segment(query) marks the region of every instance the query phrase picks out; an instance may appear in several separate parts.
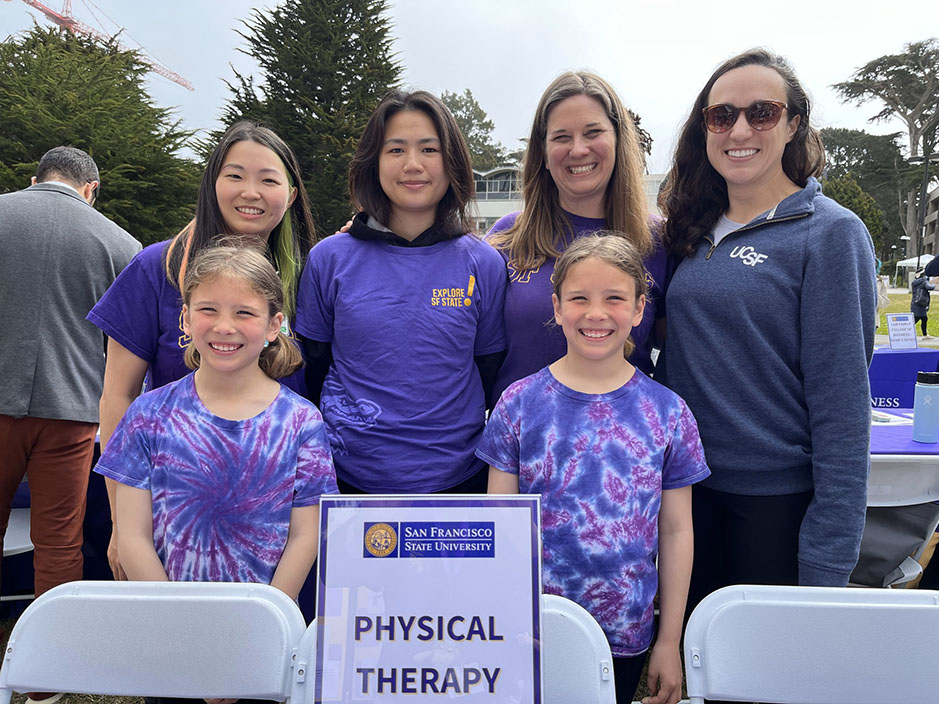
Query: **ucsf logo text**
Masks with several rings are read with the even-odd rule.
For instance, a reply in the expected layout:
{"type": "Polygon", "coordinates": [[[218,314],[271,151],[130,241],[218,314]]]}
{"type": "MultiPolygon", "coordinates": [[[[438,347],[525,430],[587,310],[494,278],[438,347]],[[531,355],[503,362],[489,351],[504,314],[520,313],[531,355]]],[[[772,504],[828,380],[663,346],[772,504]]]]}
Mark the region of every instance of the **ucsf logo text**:
{"type": "Polygon", "coordinates": [[[729,256],[732,258],[740,258],[747,266],[754,266],[766,260],[768,255],[757,253],[752,246],[736,246],[729,256]]]}

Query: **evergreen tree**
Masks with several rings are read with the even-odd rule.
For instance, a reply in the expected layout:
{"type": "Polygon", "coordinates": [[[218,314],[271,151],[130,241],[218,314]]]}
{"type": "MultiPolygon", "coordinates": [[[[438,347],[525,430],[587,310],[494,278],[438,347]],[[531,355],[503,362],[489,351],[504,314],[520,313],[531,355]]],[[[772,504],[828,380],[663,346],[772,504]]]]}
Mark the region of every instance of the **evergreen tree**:
{"type": "MultiPolygon", "coordinates": [[[[882,56],[869,62],[855,71],[850,80],[833,85],[844,101],[858,105],[874,101],[883,107],[869,120],[875,122],[896,117],[907,126],[909,156],[918,156],[932,153],[939,137],[939,39],[932,38],[924,41],[905,44],[903,53],[882,56]]],[[[917,230],[916,205],[919,195],[914,187],[906,192],[906,212],[902,218],[906,232],[917,245],[917,255],[920,242],[917,230]]]]}
{"type": "Polygon", "coordinates": [[[856,214],[865,224],[874,242],[875,252],[883,253],[884,243],[881,236],[884,222],[884,213],[872,196],[864,191],[850,173],[827,179],[822,184],[824,194],[833,199],[856,214]]]}
{"type": "Polygon", "coordinates": [[[347,187],[348,167],[369,116],[384,94],[399,83],[400,69],[392,52],[391,24],[386,15],[388,0],[289,0],[272,10],[254,10],[241,35],[248,44],[244,52],[259,62],[261,79],[235,73],[235,81],[229,84],[232,95],[222,115],[226,126],[242,118],[268,125],[293,148],[299,158],[319,235],[332,234],[352,213],[347,187]]]}
{"type": "Polygon", "coordinates": [[[630,109],[626,108],[633,121],[636,128],[639,146],[644,158],[652,153],[653,139],[650,133],[641,127],[641,117],[630,109]]]}
{"type": "Polygon", "coordinates": [[[145,244],[163,240],[175,233],[192,217],[200,175],[197,165],[177,155],[192,134],[181,129],[169,110],[156,107],[144,87],[144,77],[149,69],[134,52],[123,50],[114,41],[104,45],[93,39],[38,27],[0,42],[0,193],[27,188],[42,155],[53,146],[70,145],[87,151],[96,161],[102,178],[98,209],[145,244]]]}
{"type": "Polygon", "coordinates": [[[875,135],[859,130],[839,128],[822,128],[821,133],[826,153],[826,176],[831,179],[849,174],[855,179],[859,187],[873,198],[885,216],[881,239],[886,250],[893,244],[900,245],[899,237],[904,234],[902,222],[906,211],[906,197],[911,190],[918,188],[920,176],[916,169],[908,165],[903,157],[898,142],[901,134],[875,135]]]}
{"type": "Polygon", "coordinates": [[[507,154],[503,145],[493,139],[494,124],[475,98],[468,87],[462,94],[443,91],[440,98],[453,115],[467,143],[472,159],[473,168],[480,172],[486,172],[506,164],[507,154]]]}

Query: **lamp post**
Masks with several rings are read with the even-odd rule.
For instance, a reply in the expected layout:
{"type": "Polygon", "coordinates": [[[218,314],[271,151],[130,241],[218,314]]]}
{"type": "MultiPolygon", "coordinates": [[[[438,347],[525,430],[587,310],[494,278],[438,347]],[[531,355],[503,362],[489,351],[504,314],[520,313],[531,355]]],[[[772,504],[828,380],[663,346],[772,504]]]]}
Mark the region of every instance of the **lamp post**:
{"type": "Polygon", "coordinates": [[[905,258],[910,255],[908,248],[909,247],[908,243],[911,239],[910,237],[904,234],[898,238],[903,242],[903,252],[905,258]]]}
{"type": "Polygon", "coordinates": [[[924,164],[923,177],[919,202],[918,217],[917,246],[917,263],[916,270],[920,270],[920,260],[925,230],[925,220],[927,204],[926,201],[928,182],[929,168],[930,163],[939,161],[939,153],[933,153],[926,156],[922,156],[912,157],[908,160],[910,164],[924,164]]]}
{"type": "MultiPolygon", "coordinates": [[[[899,237],[903,244],[903,258],[905,259],[910,255],[909,250],[909,242],[911,239],[910,237],[904,234],[899,237]]],[[[904,275],[906,276],[907,272],[905,267],[904,275]]],[[[899,286],[899,281],[897,285],[899,286]]]]}

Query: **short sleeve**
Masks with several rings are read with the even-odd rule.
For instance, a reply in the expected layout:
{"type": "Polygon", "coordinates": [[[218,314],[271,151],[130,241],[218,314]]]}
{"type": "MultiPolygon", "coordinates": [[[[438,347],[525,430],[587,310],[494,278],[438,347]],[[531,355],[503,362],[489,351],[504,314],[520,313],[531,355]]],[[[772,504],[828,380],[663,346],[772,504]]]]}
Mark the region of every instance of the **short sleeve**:
{"type": "Polygon", "coordinates": [[[126,485],[150,491],[152,462],[150,425],[156,422],[156,419],[147,419],[151,414],[142,408],[147,396],[143,396],[133,402],[130,407],[116,427],[95,468],[95,472],[126,485]]]}
{"type": "Polygon", "coordinates": [[[332,459],[323,421],[317,412],[317,419],[306,422],[298,450],[297,472],[292,505],[298,507],[317,505],[322,494],[339,494],[332,459]]]}
{"type": "Polygon", "coordinates": [[[519,474],[520,468],[520,451],[519,424],[512,422],[508,403],[503,399],[498,402],[491,415],[482,435],[476,454],[480,459],[501,470],[513,474],[519,474]]]}
{"type": "MultiPolygon", "coordinates": [[[[162,261],[163,244],[149,247],[136,255],[125,269],[121,272],[98,302],[87,315],[88,320],[121,345],[138,357],[152,364],[155,360],[159,344],[159,289],[153,279],[154,266],[151,260],[155,257],[162,261]]],[[[157,268],[158,273],[162,274],[162,269],[157,268]]]]}
{"type": "Polygon", "coordinates": [[[335,294],[333,290],[335,279],[331,274],[331,256],[328,250],[331,244],[328,239],[314,246],[306,262],[299,286],[297,300],[296,329],[303,336],[314,341],[331,343],[333,339],[335,294]]]}
{"type": "Polygon", "coordinates": [[[508,273],[503,259],[499,253],[487,243],[481,243],[481,253],[479,267],[481,281],[477,283],[479,287],[479,303],[480,309],[474,346],[474,355],[482,355],[496,353],[506,349],[504,322],[504,309],[506,290],[508,283],[508,273]]]}
{"type": "Polygon", "coordinates": [[[696,422],[690,410],[683,400],[678,399],[679,409],[664,458],[662,488],[664,490],[680,488],[701,481],[711,474],[707,465],[696,422]]]}

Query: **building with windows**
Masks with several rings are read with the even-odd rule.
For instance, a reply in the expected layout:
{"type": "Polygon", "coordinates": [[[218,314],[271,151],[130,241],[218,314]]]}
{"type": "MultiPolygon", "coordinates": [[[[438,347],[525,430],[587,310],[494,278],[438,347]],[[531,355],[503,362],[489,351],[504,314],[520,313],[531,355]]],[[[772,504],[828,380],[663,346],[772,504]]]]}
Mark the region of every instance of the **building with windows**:
{"type": "MultiPolygon", "coordinates": [[[[922,253],[926,253],[936,255],[939,251],[939,217],[939,186],[930,192],[927,197],[927,206],[924,227],[922,253]]],[[[915,245],[909,248],[915,253],[915,245]]]]}
{"type": "MultiPolygon", "coordinates": [[[[478,234],[487,232],[496,221],[505,215],[521,210],[524,204],[521,191],[520,173],[517,167],[505,166],[484,173],[475,171],[476,199],[473,204],[478,234]]],[[[646,174],[644,183],[646,198],[650,212],[660,213],[657,203],[658,191],[667,174],[646,174]]]]}
{"type": "Polygon", "coordinates": [[[515,167],[508,166],[499,168],[483,173],[475,171],[476,199],[474,203],[477,232],[481,234],[487,232],[496,221],[505,215],[522,209],[523,203],[520,187],[519,172],[515,167]]]}

